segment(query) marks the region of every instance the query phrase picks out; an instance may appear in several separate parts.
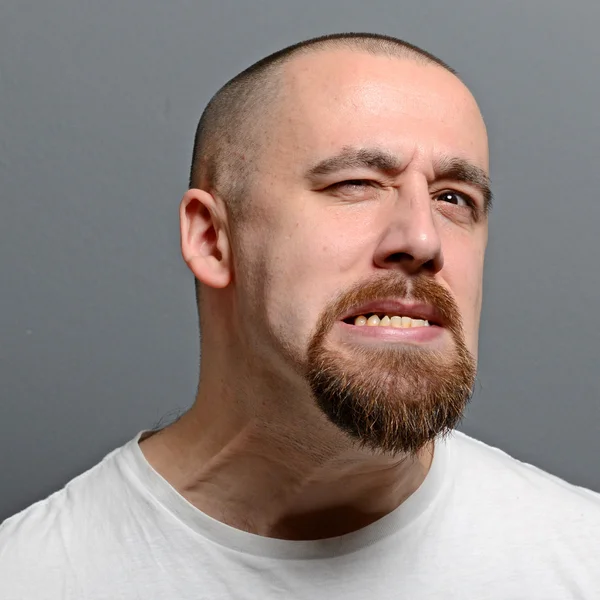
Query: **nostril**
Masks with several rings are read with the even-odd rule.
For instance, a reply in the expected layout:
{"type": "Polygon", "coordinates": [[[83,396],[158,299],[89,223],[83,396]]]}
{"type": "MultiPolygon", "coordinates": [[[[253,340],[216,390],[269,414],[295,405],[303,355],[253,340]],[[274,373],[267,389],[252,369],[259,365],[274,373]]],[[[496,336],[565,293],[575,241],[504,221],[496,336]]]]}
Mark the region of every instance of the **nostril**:
{"type": "Polygon", "coordinates": [[[407,253],[402,252],[398,252],[389,255],[386,260],[388,262],[398,263],[414,261],[414,257],[407,253]]]}
{"type": "Polygon", "coordinates": [[[402,252],[393,253],[386,257],[385,262],[388,266],[393,265],[398,265],[403,267],[406,272],[414,273],[418,271],[423,271],[435,273],[441,269],[441,261],[439,268],[437,256],[424,260],[418,258],[408,253],[402,252]]]}

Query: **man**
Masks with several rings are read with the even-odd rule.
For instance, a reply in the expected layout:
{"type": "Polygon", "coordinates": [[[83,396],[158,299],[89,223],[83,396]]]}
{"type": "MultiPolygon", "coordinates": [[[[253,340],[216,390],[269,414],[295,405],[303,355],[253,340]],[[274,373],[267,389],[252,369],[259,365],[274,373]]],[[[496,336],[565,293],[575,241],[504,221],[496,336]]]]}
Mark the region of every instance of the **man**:
{"type": "Polygon", "coordinates": [[[144,432],[57,493],[7,521],[0,531],[0,595],[3,599],[328,598],[559,599],[600,597],[600,495],[571,485],[455,431],[470,396],[475,376],[484,259],[490,203],[487,133],[475,99],[449,67],[428,53],[393,38],[349,33],[309,41],[267,57],[232,80],[214,97],[202,117],[196,138],[190,186],[180,205],[182,255],[196,279],[202,338],[201,374],[196,403],[181,419],[159,432],[144,432]]]}

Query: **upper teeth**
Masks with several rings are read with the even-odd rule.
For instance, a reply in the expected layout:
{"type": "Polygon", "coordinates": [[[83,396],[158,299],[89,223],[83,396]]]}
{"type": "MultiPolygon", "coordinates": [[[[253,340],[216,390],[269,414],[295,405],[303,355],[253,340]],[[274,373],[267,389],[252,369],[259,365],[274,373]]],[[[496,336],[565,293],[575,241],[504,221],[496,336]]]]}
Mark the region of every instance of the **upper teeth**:
{"type": "Polygon", "coordinates": [[[354,321],[354,325],[361,326],[383,326],[401,328],[403,328],[430,326],[430,324],[427,320],[415,319],[405,316],[391,316],[386,315],[381,318],[378,315],[374,314],[369,317],[362,315],[356,317],[354,321]]]}

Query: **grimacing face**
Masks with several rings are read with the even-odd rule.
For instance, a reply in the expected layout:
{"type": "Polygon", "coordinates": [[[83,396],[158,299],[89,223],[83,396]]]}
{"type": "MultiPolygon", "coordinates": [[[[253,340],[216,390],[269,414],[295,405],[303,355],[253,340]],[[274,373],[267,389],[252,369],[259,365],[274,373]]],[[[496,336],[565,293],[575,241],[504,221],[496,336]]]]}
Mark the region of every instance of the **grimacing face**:
{"type": "Polygon", "coordinates": [[[476,180],[463,181],[449,165],[461,164],[474,172],[488,173],[487,132],[474,98],[457,78],[438,66],[348,50],[317,51],[294,59],[284,67],[283,99],[277,101],[249,190],[252,209],[236,234],[236,295],[240,301],[240,318],[251,330],[257,344],[276,362],[307,378],[319,405],[333,422],[367,447],[393,452],[418,450],[423,444],[453,427],[462,414],[474,381],[487,229],[485,194],[476,180]],[[408,329],[354,325],[356,315],[428,317],[432,326],[408,329]]]}

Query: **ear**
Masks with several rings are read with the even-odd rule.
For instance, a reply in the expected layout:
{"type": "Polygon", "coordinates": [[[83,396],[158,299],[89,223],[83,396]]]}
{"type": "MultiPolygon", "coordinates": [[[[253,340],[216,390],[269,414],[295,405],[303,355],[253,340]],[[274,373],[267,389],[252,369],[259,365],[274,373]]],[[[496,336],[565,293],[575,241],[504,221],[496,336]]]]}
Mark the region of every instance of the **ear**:
{"type": "Polygon", "coordinates": [[[226,212],[221,202],[217,202],[211,194],[205,191],[197,189],[189,189],[184,196],[180,205],[180,217],[181,249],[184,260],[197,279],[208,286],[215,288],[225,288],[230,282],[232,277],[231,248],[227,228],[226,212]]]}

